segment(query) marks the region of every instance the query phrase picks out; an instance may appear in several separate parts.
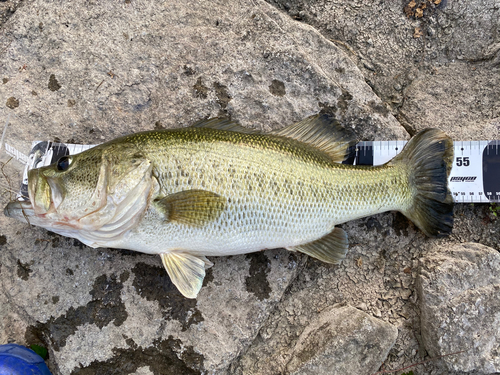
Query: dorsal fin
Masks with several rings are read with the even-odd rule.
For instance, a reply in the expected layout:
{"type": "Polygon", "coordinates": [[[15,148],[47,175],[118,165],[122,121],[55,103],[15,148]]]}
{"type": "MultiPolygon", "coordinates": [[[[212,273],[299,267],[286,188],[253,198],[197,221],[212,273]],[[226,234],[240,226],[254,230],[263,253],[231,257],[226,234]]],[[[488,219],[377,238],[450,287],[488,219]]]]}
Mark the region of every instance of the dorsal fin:
{"type": "Polygon", "coordinates": [[[346,159],[353,150],[356,143],[345,129],[340,125],[338,121],[327,115],[323,114],[319,114],[307,118],[290,126],[270,132],[269,134],[293,139],[305,143],[318,149],[324,152],[330,156],[334,162],[341,162],[346,159]]]}
{"type": "Polygon", "coordinates": [[[257,134],[262,133],[258,130],[250,128],[246,128],[234,121],[226,118],[219,118],[215,117],[217,118],[205,119],[201,120],[189,127],[196,128],[206,128],[219,130],[236,132],[246,134],[257,134]]]}
{"type": "MultiPolygon", "coordinates": [[[[307,144],[324,152],[335,162],[341,162],[345,160],[354,149],[356,142],[346,130],[340,125],[338,121],[325,114],[319,114],[307,118],[294,124],[279,130],[272,131],[266,134],[288,138],[307,144]]],[[[259,130],[244,127],[232,120],[225,118],[214,118],[201,120],[192,125],[193,128],[205,128],[249,134],[262,134],[259,130]]]]}

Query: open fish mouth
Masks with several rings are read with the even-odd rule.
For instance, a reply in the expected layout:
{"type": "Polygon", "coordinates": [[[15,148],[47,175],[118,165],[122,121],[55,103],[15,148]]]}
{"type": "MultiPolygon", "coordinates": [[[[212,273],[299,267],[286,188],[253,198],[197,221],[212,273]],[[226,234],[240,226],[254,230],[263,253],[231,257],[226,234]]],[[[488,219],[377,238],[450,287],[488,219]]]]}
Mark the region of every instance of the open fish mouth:
{"type": "Polygon", "coordinates": [[[29,219],[35,216],[35,213],[31,201],[10,201],[4,209],[4,214],[5,216],[13,218],[29,223],[29,219]]]}

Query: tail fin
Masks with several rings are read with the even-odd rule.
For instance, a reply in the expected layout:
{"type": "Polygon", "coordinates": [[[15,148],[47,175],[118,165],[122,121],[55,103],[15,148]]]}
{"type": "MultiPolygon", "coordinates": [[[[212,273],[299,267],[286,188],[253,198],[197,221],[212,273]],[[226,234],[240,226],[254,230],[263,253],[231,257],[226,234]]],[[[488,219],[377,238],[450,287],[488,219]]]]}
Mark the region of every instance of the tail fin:
{"type": "Polygon", "coordinates": [[[448,177],[451,170],[453,159],[453,142],[445,133],[437,129],[425,129],[412,138],[401,153],[388,163],[388,165],[403,164],[409,166],[409,183],[414,191],[413,204],[403,214],[407,217],[429,237],[442,237],[451,233],[453,226],[453,200],[448,185],[448,177]]]}

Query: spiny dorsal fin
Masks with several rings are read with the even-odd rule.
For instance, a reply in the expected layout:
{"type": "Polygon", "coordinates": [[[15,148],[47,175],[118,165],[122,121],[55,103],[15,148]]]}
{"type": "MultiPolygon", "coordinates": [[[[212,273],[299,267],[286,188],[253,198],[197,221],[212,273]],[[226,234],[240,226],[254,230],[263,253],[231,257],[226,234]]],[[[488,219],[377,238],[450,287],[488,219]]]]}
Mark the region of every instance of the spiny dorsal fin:
{"type": "Polygon", "coordinates": [[[310,145],[321,150],[330,156],[334,162],[341,162],[346,159],[353,150],[356,143],[344,128],[342,128],[338,122],[326,114],[312,116],[292,125],[279,130],[272,131],[269,134],[293,139],[310,145]]]}
{"type": "Polygon", "coordinates": [[[201,120],[197,122],[190,127],[195,128],[206,128],[219,130],[236,132],[246,134],[257,134],[262,133],[258,130],[244,127],[232,120],[225,118],[213,118],[201,120]]]}
{"type": "Polygon", "coordinates": [[[294,251],[298,251],[320,260],[327,263],[336,264],[340,263],[341,260],[345,258],[348,248],[348,241],[346,232],[340,228],[337,227],[331,232],[325,236],[315,241],[294,247],[288,249],[294,251]]]}
{"type": "Polygon", "coordinates": [[[205,270],[213,265],[206,257],[192,255],[188,253],[180,253],[172,252],[170,253],[164,253],[160,254],[163,264],[172,282],[186,298],[196,298],[202,286],[205,275],[205,270]]]}
{"type": "Polygon", "coordinates": [[[175,221],[179,223],[196,226],[201,226],[218,218],[226,206],[226,199],[218,194],[204,190],[187,190],[172,194],[160,199],[155,200],[154,203],[159,210],[164,214],[166,221],[175,221]]]}

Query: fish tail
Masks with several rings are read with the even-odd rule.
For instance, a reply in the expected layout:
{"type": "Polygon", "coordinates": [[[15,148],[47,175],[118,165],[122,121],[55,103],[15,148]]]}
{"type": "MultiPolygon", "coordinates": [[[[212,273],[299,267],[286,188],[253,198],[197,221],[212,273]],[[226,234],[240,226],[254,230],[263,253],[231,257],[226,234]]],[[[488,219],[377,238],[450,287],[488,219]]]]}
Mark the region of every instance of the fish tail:
{"type": "Polygon", "coordinates": [[[445,133],[438,129],[425,129],[412,138],[401,153],[387,164],[392,165],[401,164],[408,167],[410,188],[413,192],[413,199],[409,207],[401,212],[406,216],[429,237],[442,237],[450,234],[453,227],[453,201],[451,193],[448,187],[448,179],[452,166],[454,154],[452,141],[445,133]]]}

